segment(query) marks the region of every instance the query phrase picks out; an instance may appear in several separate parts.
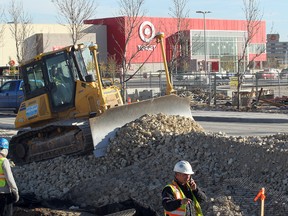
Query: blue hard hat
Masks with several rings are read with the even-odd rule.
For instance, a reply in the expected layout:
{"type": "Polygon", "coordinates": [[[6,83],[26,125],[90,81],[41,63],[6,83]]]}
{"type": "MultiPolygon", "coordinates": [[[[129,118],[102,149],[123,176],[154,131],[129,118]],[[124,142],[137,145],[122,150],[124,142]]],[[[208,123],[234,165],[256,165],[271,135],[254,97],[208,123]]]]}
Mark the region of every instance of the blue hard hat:
{"type": "Polygon", "coordinates": [[[5,149],[9,149],[9,144],[8,140],[4,138],[0,138],[0,148],[5,149]]]}

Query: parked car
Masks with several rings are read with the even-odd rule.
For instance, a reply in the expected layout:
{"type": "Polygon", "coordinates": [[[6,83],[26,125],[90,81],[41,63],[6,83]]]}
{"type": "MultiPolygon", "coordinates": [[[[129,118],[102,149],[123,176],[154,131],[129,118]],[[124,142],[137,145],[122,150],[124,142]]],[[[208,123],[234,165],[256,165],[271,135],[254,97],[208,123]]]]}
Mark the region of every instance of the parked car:
{"type": "Polygon", "coordinates": [[[233,72],[228,72],[227,74],[228,80],[230,77],[234,77],[238,74],[237,73],[233,72]]]}
{"type": "Polygon", "coordinates": [[[277,74],[275,73],[263,71],[260,71],[256,73],[256,78],[259,79],[273,79],[277,78],[277,74]]]}
{"type": "Polygon", "coordinates": [[[194,80],[195,79],[195,75],[194,75],[190,73],[191,74],[187,73],[180,73],[176,75],[175,74],[175,78],[180,81],[181,80],[194,80]]]}
{"type": "Polygon", "coordinates": [[[250,72],[244,72],[243,77],[245,79],[251,79],[255,78],[255,75],[250,72]]]}
{"type": "MultiPolygon", "coordinates": [[[[226,79],[226,73],[215,72],[211,72],[211,79],[214,79],[214,75],[217,81],[218,80],[226,79]]],[[[227,79],[229,79],[228,77],[227,79]]]]}
{"type": "Polygon", "coordinates": [[[13,113],[17,113],[20,105],[24,98],[23,89],[23,81],[21,80],[12,80],[10,81],[6,81],[0,88],[0,110],[11,110],[15,112],[13,113]]]}
{"type": "Polygon", "coordinates": [[[288,68],[284,69],[283,68],[279,75],[281,79],[285,79],[283,78],[287,79],[288,77],[288,68]]]}

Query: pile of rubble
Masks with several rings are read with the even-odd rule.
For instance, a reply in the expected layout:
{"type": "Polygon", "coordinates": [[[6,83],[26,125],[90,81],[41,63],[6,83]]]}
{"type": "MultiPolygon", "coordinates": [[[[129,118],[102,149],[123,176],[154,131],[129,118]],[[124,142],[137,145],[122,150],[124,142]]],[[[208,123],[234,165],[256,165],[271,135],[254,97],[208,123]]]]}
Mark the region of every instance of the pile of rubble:
{"type": "Polygon", "coordinates": [[[232,106],[232,98],[224,94],[216,92],[215,96],[212,92],[211,103],[212,104],[208,105],[209,97],[209,92],[202,90],[204,89],[196,88],[191,90],[178,90],[177,92],[180,97],[185,97],[190,99],[191,108],[194,110],[218,110],[222,111],[253,112],[277,113],[288,113],[288,107],[286,102],[287,98],[286,96],[280,97],[282,98],[277,97],[271,101],[271,103],[263,102],[265,101],[260,100],[257,105],[251,99],[251,104],[244,106],[240,106],[238,110],[237,106],[232,106]],[[283,101],[283,106],[278,106],[280,103],[276,101],[283,101]],[[214,104],[215,100],[216,98],[216,103],[214,104]]]}
{"type": "Polygon", "coordinates": [[[259,215],[260,207],[260,202],[253,201],[260,188],[265,187],[267,195],[265,213],[269,215],[285,215],[288,211],[288,176],[286,171],[288,167],[288,134],[280,134],[264,137],[230,137],[221,133],[206,133],[198,123],[190,119],[177,116],[160,115],[146,115],[120,128],[116,136],[110,143],[106,157],[96,158],[92,155],[80,156],[65,156],[46,161],[20,166],[15,166],[13,170],[18,186],[22,194],[34,193],[38,200],[60,199],[69,200],[81,208],[101,207],[110,204],[133,200],[138,203],[143,203],[162,216],[163,210],[161,206],[161,189],[173,179],[173,165],[181,159],[190,161],[195,171],[194,178],[199,186],[204,190],[209,198],[208,202],[203,206],[205,215],[259,215]]]}

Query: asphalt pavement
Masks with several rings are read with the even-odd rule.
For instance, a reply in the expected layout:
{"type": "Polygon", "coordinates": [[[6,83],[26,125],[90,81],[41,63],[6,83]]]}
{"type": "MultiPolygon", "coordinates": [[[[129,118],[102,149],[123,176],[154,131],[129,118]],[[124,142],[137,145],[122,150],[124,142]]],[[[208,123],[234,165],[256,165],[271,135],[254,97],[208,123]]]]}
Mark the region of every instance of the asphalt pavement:
{"type": "Polygon", "coordinates": [[[236,136],[265,136],[274,135],[278,133],[288,133],[288,114],[267,113],[245,112],[219,111],[211,111],[193,110],[192,114],[195,120],[203,127],[205,131],[210,132],[221,132],[227,135],[236,136]]]}
{"type": "MultiPolygon", "coordinates": [[[[288,114],[277,113],[243,112],[221,111],[212,111],[196,110],[192,110],[192,114],[193,118],[206,128],[212,131],[220,130],[220,127],[222,127],[221,130],[225,130],[228,133],[233,130],[233,126],[236,124],[241,123],[243,127],[247,128],[251,127],[252,128],[258,128],[257,125],[262,123],[261,128],[264,130],[260,133],[265,133],[271,130],[272,126],[275,132],[279,131],[280,132],[285,132],[288,127],[288,114]]],[[[15,129],[14,124],[15,114],[9,113],[0,113],[0,129],[15,129]]],[[[249,133],[249,128],[247,131],[242,133],[249,133]]],[[[239,130],[239,126],[234,130],[239,130]]],[[[231,134],[235,134],[235,132],[231,132],[231,134]]]]}
{"type": "Polygon", "coordinates": [[[15,129],[14,124],[14,122],[16,115],[12,112],[5,111],[1,111],[0,114],[0,129],[15,129]]]}
{"type": "Polygon", "coordinates": [[[234,122],[253,123],[288,123],[288,114],[276,113],[251,112],[247,112],[217,111],[192,110],[192,114],[193,118],[197,121],[226,122],[234,122]]]}

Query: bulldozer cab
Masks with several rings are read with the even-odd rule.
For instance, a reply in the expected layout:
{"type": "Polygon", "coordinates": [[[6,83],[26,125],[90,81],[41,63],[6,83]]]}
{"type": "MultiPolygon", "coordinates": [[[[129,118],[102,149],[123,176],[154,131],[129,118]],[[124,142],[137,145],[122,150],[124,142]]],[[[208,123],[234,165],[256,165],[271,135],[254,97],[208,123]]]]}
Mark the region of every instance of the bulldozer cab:
{"type": "Polygon", "coordinates": [[[67,48],[49,53],[46,55],[21,67],[25,85],[24,88],[24,93],[27,100],[44,94],[48,95],[50,103],[51,112],[59,112],[75,106],[75,96],[76,82],[77,80],[84,81],[93,81],[94,77],[87,72],[86,67],[86,62],[90,61],[82,56],[90,57],[87,53],[90,49],[76,49],[73,47],[67,48]]]}
{"type": "Polygon", "coordinates": [[[63,108],[72,107],[74,102],[73,98],[75,87],[74,76],[72,72],[67,53],[63,52],[54,55],[50,55],[46,56],[41,59],[30,64],[26,65],[22,68],[23,79],[25,84],[25,94],[27,99],[33,98],[46,93],[49,98],[51,110],[53,112],[58,112],[63,108]]]}

